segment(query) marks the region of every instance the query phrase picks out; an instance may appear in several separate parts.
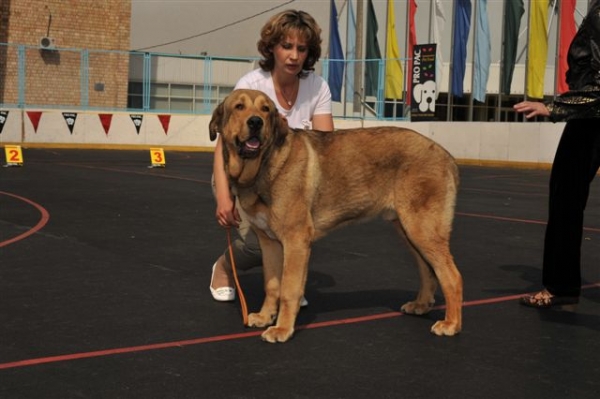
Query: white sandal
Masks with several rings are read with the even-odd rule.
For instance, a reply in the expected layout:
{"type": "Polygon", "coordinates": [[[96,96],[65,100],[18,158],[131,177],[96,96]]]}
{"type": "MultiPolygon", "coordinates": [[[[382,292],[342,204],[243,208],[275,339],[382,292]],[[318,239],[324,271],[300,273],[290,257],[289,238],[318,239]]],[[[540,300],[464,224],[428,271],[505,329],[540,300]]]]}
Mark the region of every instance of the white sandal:
{"type": "Polygon", "coordinates": [[[217,261],[213,266],[212,271],[211,280],[209,288],[213,298],[217,301],[222,302],[227,302],[235,300],[236,296],[236,291],[234,287],[229,287],[225,286],[216,288],[216,289],[212,288],[212,285],[214,277],[215,269],[217,265],[217,261]]]}

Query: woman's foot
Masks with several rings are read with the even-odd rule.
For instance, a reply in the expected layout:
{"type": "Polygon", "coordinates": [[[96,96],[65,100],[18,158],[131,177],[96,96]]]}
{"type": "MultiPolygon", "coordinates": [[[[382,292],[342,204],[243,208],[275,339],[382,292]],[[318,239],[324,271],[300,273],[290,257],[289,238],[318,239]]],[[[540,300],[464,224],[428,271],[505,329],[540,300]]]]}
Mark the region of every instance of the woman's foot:
{"type": "Polygon", "coordinates": [[[547,290],[545,289],[539,292],[521,297],[519,301],[520,304],[525,306],[530,307],[541,309],[545,309],[553,307],[562,307],[566,305],[572,307],[578,304],[579,300],[579,297],[563,296],[557,296],[552,294],[547,290]]]}
{"type": "Polygon", "coordinates": [[[210,291],[214,299],[221,302],[226,302],[235,300],[236,294],[232,279],[231,270],[227,270],[227,265],[224,257],[222,254],[217,260],[213,266],[210,287],[210,291]]]}
{"type": "MultiPolygon", "coordinates": [[[[226,263],[224,255],[221,255],[217,260],[213,266],[210,286],[209,286],[211,294],[216,301],[223,302],[227,302],[234,301],[236,297],[236,290],[234,286],[232,271],[228,267],[230,266],[226,263]]],[[[300,299],[300,307],[308,307],[308,302],[304,296],[300,299]]]]}

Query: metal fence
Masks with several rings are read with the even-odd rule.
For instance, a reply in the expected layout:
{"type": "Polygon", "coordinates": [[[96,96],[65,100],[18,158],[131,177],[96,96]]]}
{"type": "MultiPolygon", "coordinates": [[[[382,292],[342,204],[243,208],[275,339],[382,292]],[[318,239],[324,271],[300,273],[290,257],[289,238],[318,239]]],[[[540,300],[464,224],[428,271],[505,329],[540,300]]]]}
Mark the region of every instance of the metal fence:
{"type": "MultiPolygon", "coordinates": [[[[238,79],[247,72],[258,67],[258,58],[218,57],[142,52],[132,52],[31,46],[0,43],[0,108],[57,108],[55,109],[210,114],[218,103],[230,93],[238,79]]],[[[334,118],[384,119],[399,120],[406,119],[407,110],[401,100],[385,100],[383,92],[386,60],[359,60],[343,61],[345,66],[342,100],[333,103],[334,118]],[[362,71],[370,67],[378,72],[377,88],[370,94],[361,88],[357,89],[352,76],[355,70],[362,71]]],[[[317,72],[327,79],[330,63],[337,60],[323,59],[317,66],[317,72]]]]}

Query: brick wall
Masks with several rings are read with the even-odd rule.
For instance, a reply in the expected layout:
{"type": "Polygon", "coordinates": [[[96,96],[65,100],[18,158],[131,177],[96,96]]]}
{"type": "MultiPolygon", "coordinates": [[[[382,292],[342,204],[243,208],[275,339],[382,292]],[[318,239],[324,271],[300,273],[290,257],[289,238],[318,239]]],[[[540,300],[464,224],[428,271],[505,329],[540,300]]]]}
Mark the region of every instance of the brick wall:
{"type": "Polygon", "coordinates": [[[18,78],[20,58],[17,45],[25,45],[22,57],[22,69],[26,76],[24,88],[25,104],[32,105],[83,106],[125,108],[127,104],[127,88],[129,65],[127,52],[130,48],[131,0],[1,0],[0,5],[0,43],[8,43],[10,46],[0,46],[0,103],[17,104],[19,93],[18,78]],[[54,50],[41,50],[39,46],[41,37],[49,37],[53,39],[54,50]],[[90,67],[82,74],[82,64],[90,67]],[[82,88],[82,77],[87,84],[82,88]]]}

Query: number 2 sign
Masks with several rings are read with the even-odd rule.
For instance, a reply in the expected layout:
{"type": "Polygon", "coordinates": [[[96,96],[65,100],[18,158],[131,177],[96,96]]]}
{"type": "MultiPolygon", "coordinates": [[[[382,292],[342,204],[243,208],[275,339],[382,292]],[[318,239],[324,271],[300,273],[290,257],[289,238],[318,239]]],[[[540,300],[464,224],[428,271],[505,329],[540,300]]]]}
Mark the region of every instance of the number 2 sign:
{"type": "Polygon", "coordinates": [[[22,151],[20,146],[16,145],[6,145],[5,148],[6,164],[3,166],[23,166],[23,156],[22,151]]]}

